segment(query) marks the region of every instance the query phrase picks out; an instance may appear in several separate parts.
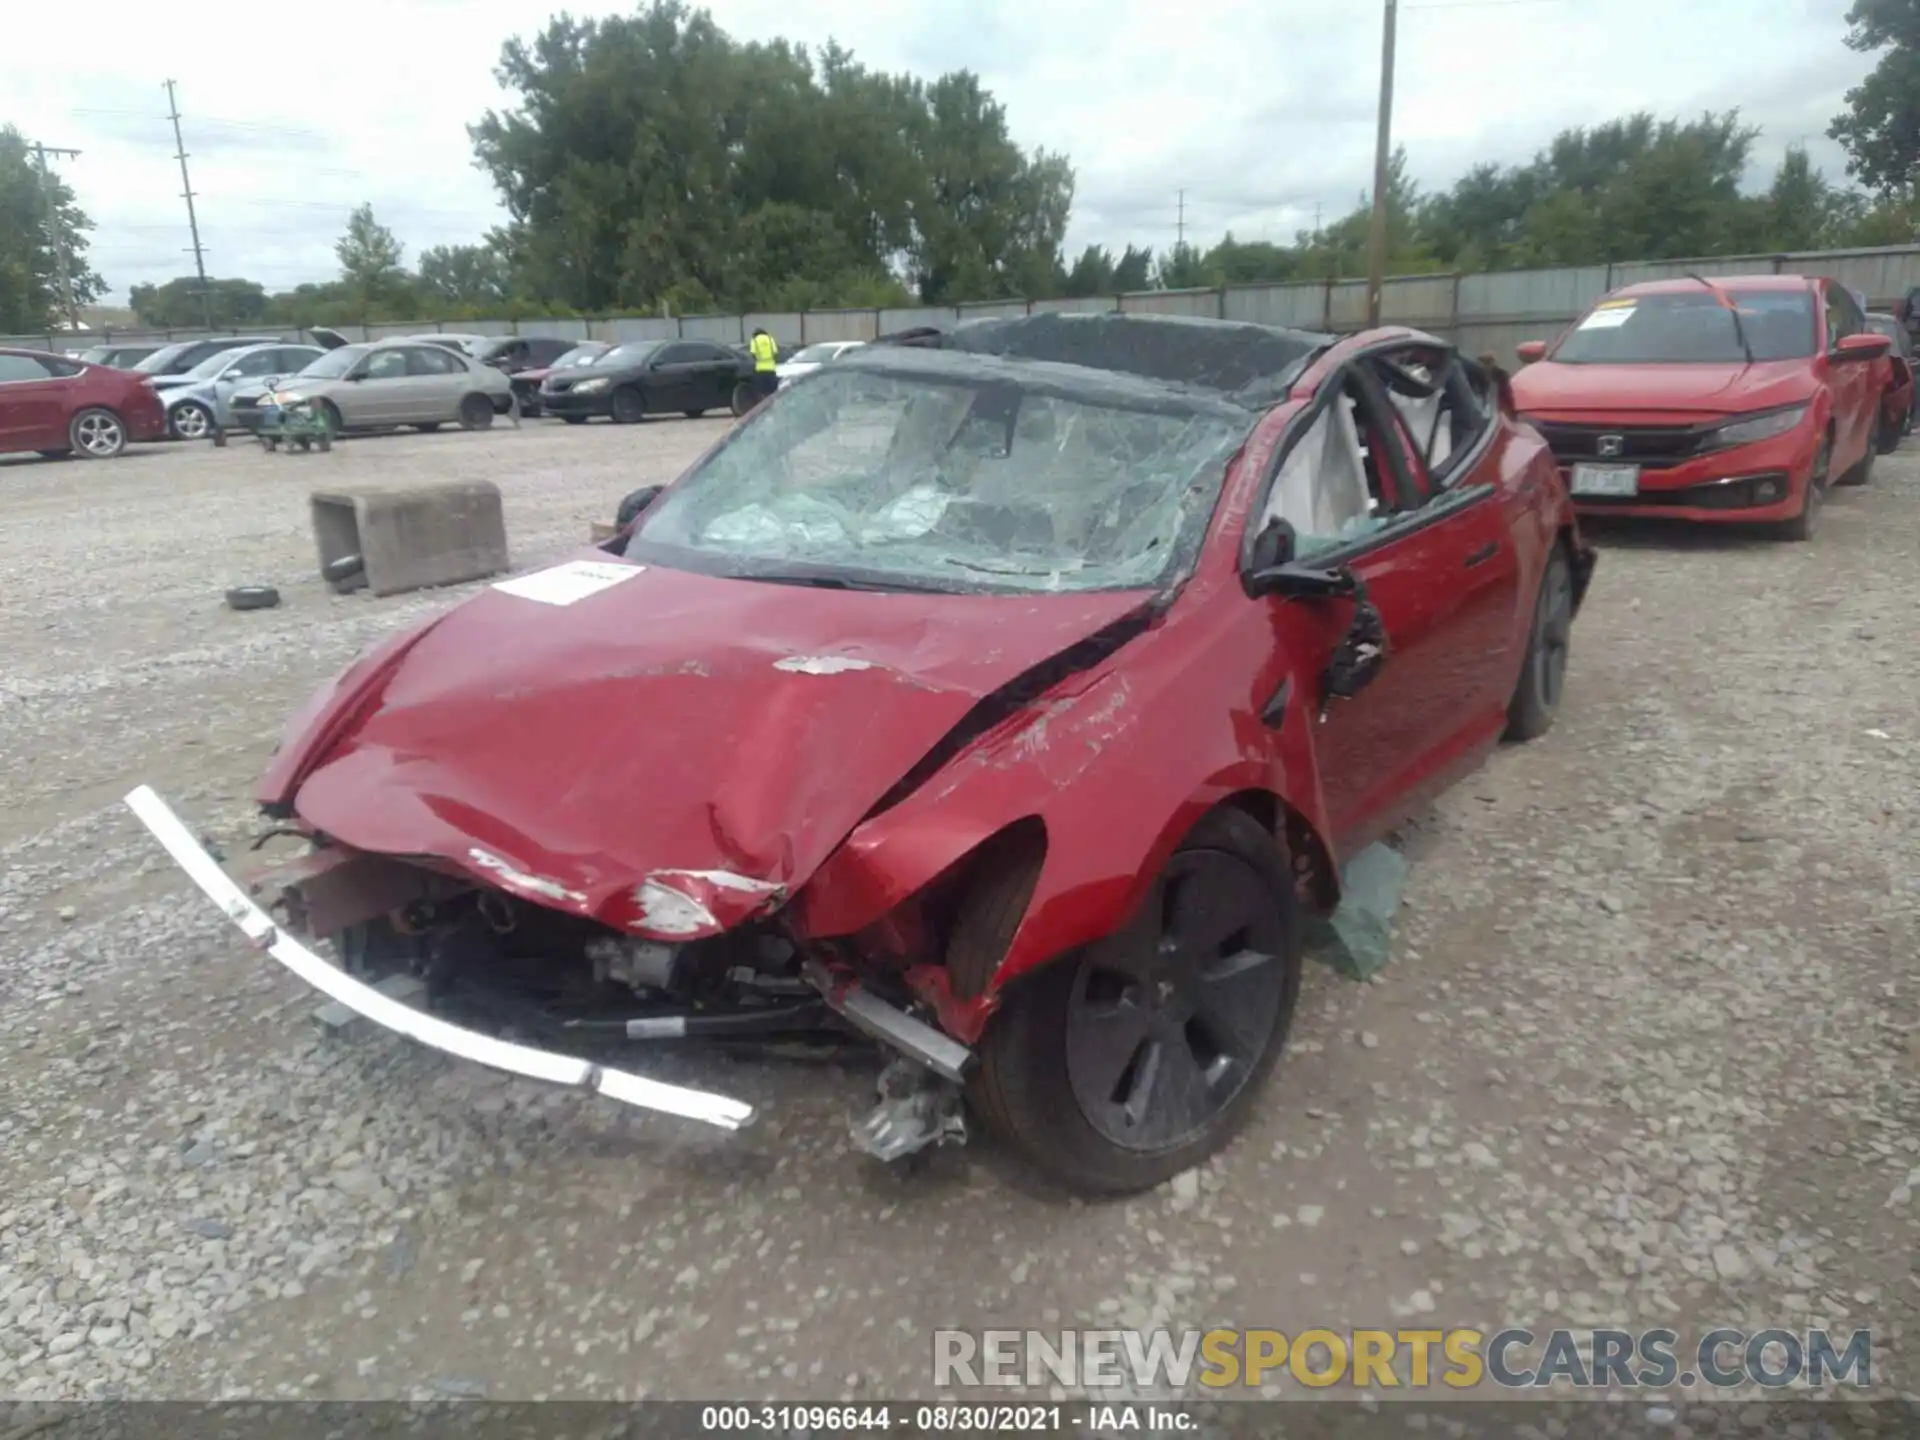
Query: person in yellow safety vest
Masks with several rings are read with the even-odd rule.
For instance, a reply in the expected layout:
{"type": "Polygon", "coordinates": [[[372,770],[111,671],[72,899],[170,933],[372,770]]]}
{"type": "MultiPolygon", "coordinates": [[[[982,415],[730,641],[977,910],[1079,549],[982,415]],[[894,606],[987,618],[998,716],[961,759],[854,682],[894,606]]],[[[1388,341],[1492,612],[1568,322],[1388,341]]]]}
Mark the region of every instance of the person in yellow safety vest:
{"type": "Polygon", "coordinates": [[[750,349],[754,362],[756,389],[762,399],[772,395],[777,387],[776,367],[778,362],[778,344],[763,328],[755,328],[750,344],[750,349]]]}

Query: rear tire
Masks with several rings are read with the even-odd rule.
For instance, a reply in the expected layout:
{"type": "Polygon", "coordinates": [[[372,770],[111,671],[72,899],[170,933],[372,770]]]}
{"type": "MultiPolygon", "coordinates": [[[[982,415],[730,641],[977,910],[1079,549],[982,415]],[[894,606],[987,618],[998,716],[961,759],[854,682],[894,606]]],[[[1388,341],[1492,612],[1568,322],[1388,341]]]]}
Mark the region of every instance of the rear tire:
{"type": "Polygon", "coordinates": [[[732,392],[730,399],[730,411],[736,417],[743,417],[753,409],[759,393],[752,383],[744,380],[737,383],[732,392]]]}
{"type": "Polygon", "coordinates": [[[495,413],[492,402],[485,394],[473,393],[464,397],[459,406],[458,419],[462,428],[470,431],[489,428],[493,422],[495,413]]]}
{"type": "Polygon", "coordinates": [[[639,423],[645,419],[647,414],[647,404],[641,392],[634,387],[628,386],[615,391],[610,400],[610,412],[613,422],[621,424],[639,423]]]}
{"type": "MultiPolygon", "coordinates": [[[[1302,954],[1294,889],[1282,849],[1268,830],[1243,811],[1222,808],[1204,817],[1175,851],[1134,919],[1117,934],[1056,959],[1012,983],[983,1037],[968,1095],[984,1123],[1034,1167],[1082,1196],[1111,1196],[1143,1191],[1205,1161],[1244,1128],[1285,1045],[1300,985],[1302,954]]],[[[957,991],[998,964],[1031,896],[1031,867],[1008,866],[982,877],[962,910],[948,952],[957,991]]]]}
{"type": "Polygon", "coordinates": [[[90,460],[115,458],[124,451],[127,441],[125,426],[114,412],[103,407],[89,407],[78,412],[69,423],[69,437],[73,453],[90,460]]]}
{"type": "Polygon", "coordinates": [[[1545,734],[1552,726],[1562,696],[1570,648],[1573,607],[1572,569],[1563,544],[1556,542],[1544,570],[1528,635],[1528,646],[1518,682],[1510,703],[1505,738],[1517,742],[1531,741],[1545,734]]]}

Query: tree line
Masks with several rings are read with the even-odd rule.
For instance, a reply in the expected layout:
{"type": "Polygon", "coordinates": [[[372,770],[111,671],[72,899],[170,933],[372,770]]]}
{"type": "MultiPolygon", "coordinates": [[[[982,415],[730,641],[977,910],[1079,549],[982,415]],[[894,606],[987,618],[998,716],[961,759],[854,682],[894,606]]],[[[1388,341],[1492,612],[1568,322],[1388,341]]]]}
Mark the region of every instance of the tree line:
{"type": "MultiPolygon", "coordinates": [[[[1132,290],[1349,277],[1365,274],[1370,201],[1289,243],[1222,238],[1209,246],[1064,249],[1076,178],[1067,157],[1017,144],[1002,106],[968,70],[928,79],[868,70],[841,46],[739,41],[681,0],[652,0],[630,16],[554,19],[533,39],[506,42],[495,74],[514,102],[468,127],[476,159],[492,180],[509,218],[472,244],[432,246],[413,259],[367,205],[356,208],[336,246],[339,277],[276,294],[242,277],[133,286],[130,303],[144,325],[320,324],[389,319],[771,311],[1100,295],[1132,290]]],[[[1920,238],[1920,0],[1854,0],[1845,43],[1881,58],[1828,131],[1847,151],[1850,183],[1835,183],[1792,148],[1762,193],[1741,189],[1761,133],[1734,111],[1681,119],[1643,113],[1559,134],[1525,164],[1477,166],[1445,189],[1422,193],[1402,151],[1393,157],[1388,195],[1390,272],[1476,271],[1904,243],[1920,238]]],[[[76,300],[87,304],[107,288],[85,257],[92,225],[58,176],[43,185],[21,134],[0,128],[0,331],[43,328],[59,309],[52,235],[66,247],[76,300]]]]}

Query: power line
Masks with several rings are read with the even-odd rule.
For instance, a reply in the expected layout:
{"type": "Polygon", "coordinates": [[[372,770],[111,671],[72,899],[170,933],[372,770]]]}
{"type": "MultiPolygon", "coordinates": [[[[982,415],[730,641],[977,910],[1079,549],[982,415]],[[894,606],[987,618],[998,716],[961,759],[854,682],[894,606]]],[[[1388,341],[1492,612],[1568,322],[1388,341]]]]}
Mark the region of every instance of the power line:
{"type": "Polygon", "coordinates": [[[55,255],[57,281],[70,329],[76,331],[81,327],[73,293],[65,235],[60,224],[59,211],[47,162],[48,154],[64,158],[78,158],[82,152],[73,148],[52,147],[36,142],[33,147],[36,157],[41,187],[47,211],[49,236],[55,255]]]}
{"type": "Polygon", "coordinates": [[[194,195],[188,173],[187,158],[181,133],[174,79],[169,79],[164,82],[169,98],[170,114],[176,146],[176,154],[180,167],[194,256],[204,317],[209,330],[213,328],[212,307],[193,200],[194,195]]]}

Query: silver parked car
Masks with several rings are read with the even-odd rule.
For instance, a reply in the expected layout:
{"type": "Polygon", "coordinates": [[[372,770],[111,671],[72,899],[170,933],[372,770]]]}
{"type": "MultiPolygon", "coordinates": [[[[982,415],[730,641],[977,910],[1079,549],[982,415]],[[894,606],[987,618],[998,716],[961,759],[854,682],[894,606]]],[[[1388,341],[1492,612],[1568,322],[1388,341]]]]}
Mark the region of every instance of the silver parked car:
{"type": "Polygon", "coordinates": [[[164,388],[156,386],[167,409],[168,433],[174,439],[193,440],[205,438],[216,428],[232,428],[229,407],[230,398],[239,387],[252,381],[269,384],[300,371],[328,352],[317,345],[272,343],[254,345],[214,354],[164,388]]]}
{"type": "Polygon", "coordinates": [[[484,428],[512,407],[510,380],[503,372],[447,347],[408,339],[341,346],[328,352],[267,395],[265,403],[284,405],[306,400],[328,416],[336,432],[405,425],[428,431],[443,423],[457,423],[468,429],[484,428]]]}

